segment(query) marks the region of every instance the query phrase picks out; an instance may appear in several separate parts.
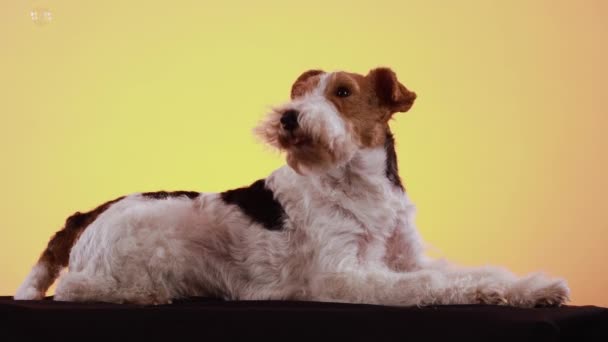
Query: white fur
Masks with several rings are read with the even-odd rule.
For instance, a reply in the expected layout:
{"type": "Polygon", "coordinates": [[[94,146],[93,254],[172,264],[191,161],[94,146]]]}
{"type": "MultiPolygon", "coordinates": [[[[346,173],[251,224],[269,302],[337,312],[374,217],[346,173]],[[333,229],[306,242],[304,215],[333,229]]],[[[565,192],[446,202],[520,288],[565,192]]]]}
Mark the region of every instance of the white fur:
{"type": "Polygon", "coordinates": [[[43,298],[45,294],[43,288],[46,290],[51,284],[52,280],[49,281],[50,275],[48,270],[45,266],[40,264],[36,264],[32,269],[22,284],[18,289],[15,294],[14,299],[19,300],[38,300],[43,298]],[[44,284],[45,280],[47,284],[44,284]]]}
{"type": "MultiPolygon", "coordinates": [[[[415,207],[405,192],[391,183],[385,175],[386,154],[383,148],[359,148],[336,109],[323,95],[327,74],[314,91],[287,104],[301,113],[299,123],[303,130],[321,140],[343,159],[326,172],[298,173],[288,166],[280,168],[267,177],[266,183],[285,210],[287,218],[282,231],[269,231],[254,223],[235,206],[225,204],[217,193],[203,193],[194,200],[185,198],[152,199],[133,194],[114,204],[87,227],[71,251],[68,272],[59,279],[55,300],[151,303],[167,303],[176,298],[217,295],[229,299],[294,299],[394,305],[462,304],[481,303],[506,304],[526,307],[541,304],[562,304],[568,296],[568,289],[564,281],[535,274],[521,279],[502,269],[493,267],[462,268],[425,257],[422,241],[414,224],[415,207]],[[396,234],[403,238],[398,253],[399,266],[387,262],[389,239],[396,234]]],[[[16,295],[15,299],[39,299],[45,294],[38,281],[46,276],[44,268],[39,265],[34,268],[16,295]]],[[[278,120],[276,113],[271,120],[278,120]]]]}

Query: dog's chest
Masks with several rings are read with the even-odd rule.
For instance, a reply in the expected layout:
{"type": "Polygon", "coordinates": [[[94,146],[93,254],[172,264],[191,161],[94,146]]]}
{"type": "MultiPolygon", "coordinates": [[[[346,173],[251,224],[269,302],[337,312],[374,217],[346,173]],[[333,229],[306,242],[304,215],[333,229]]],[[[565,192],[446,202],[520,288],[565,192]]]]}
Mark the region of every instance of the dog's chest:
{"type": "Polygon", "coordinates": [[[353,196],[344,195],[340,196],[317,198],[312,202],[316,205],[312,208],[306,229],[309,230],[309,235],[320,249],[320,254],[333,255],[338,256],[344,260],[351,260],[359,264],[380,263],[386,253],[386,242],[399,224],[401,216],[406,214],[399,196],[391,191],[387,191],[381,195],[353,196]]]}

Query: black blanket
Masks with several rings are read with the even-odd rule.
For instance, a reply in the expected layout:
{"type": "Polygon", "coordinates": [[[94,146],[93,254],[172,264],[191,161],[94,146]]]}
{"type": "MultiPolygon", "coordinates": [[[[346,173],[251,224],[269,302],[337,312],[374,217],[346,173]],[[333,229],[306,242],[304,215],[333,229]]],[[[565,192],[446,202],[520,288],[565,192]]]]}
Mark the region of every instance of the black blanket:
{"type": "Polygon", "coordinates": [[[77,303],[55,302],[49,298],[39,301],[14,301],[9,297],[0,297],[0,341],[53,340],[86,342],[93,340],[118,341],[126,340],[203,341],[350,341],[527,341],[608,341],[608,309],[592,306],[523,309],[508,307],[478,305],[444,306],[417,308],[405,308],[364,305],[308,302],[248,301],[229,302],[213,299],[197,298],[168,305],[152,306],[124,305],[101,303],[77,303]]]}

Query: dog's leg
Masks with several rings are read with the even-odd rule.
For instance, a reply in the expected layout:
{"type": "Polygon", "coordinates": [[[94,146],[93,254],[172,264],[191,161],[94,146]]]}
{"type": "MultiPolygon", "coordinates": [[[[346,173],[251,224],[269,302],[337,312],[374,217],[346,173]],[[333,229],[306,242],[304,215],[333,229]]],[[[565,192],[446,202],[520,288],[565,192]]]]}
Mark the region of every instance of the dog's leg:
{"type": "Polygon", "coordinates": [[[377,272],[369,273],[356,271],[340,273],[326,273],[319,276],[312,282],[311,295],[311,300],[333,302],[359,303],[387,305],[410,306],[417,306],[437,304],[447,304],[440,301],[440,295],[446,276],[435,270],[423,270],[407,273],[377,272]]]}
{"type": "Polygon", "coordinates": [[[127,286],[121,286],[110,276],[104,275],[86,274],[82,272],[69,272],[60,277],[55,293],[54,300],[61,301],[96,302],[129,303],[145,305],[149,305],[166,304],[171,303],[171,299],[166,292],[158,288],[153,288],[149,282],[145,281],[139,283],[133,282],[127,283],[127,286]]]}
{"type": "MultiPolygon", "coordinates": [[[[489,304],[509,305],[521,307],[528,307],[564,304],[568,300],[569,290],[565,281],[561,279],[550,278],[540,273],[536,273],[520,278],[505,269],[493,266],[477,267],[459,267],[444,262],[436,264],[430,267],[443,273],[452,287],[466,293],[475,293],[479,302],[489,304]]],[[[446,292],[446,296],[450,295],[446,292]]]]}
{"type": "Polygon", "coordinates": [[[507,300],[510,305],[523,307],[546,306],[558,306],[566,303],[569,299],[570,291],[565,280],[557,278],[550,278],[540,273],[533,273],[517,280],[509,289],[506,296],[507,300]]]}
{"type": "Polygon", "coordinates": [[[116,281],[93,275],[85,274],[81,272],[67,272],[60,277],[55,291],[54,300],[61,301],[72,301],[95,302],[99,301],[116,302],[120,303],[124,301],[116,298],[112,295],[113,289],[116,288],[116,281]]]}
{"type": "Polygon", "coordinates": [[[482,304],[511,305],[525,307],[548,304],[563,304],[568,297],[568,289],[564,282],[536,276],[518,279],[510,273],[498,268],[486,267],[454,270],[438,269],[428,269],[406,273],[379,272],[373,273],[352,272],[325,274],[316,279],[311,291],[312,300],[340,302],[406,306],[444,305],[463,304],[482,304]]]}

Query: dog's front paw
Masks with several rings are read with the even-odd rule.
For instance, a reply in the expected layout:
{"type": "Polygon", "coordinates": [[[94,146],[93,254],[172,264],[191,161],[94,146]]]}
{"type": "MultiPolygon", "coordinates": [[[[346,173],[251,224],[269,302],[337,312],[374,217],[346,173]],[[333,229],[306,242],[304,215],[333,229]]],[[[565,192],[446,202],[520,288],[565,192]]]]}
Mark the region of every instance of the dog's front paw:
{"type": "Polygon", "coordinates": [[[556,280],[552,280],[552,282],[546,286],[537,290],[536,306],[560,306],[566,303],[569,299],[570,290],[567,285],[566,281],[560,279],[556,280]]]}
{"type": "Polygon", "coordinates": [[[569,299],[570,291],[565,280],[559,279],[552,279],[540,274],[533,274],[517,281],[510,290],[507,298],[510,304],[521,307],[550,306],[559,306],[565,304],[569,299]]]}
{"type": "Polygon", "coordinates": [[[475,296],[474,303],[492,305],[507,305],[508,301],[503,290],[502,289],[487,287],[482,287],[484,288],[479,288],[476,292],[475,296]]]}

